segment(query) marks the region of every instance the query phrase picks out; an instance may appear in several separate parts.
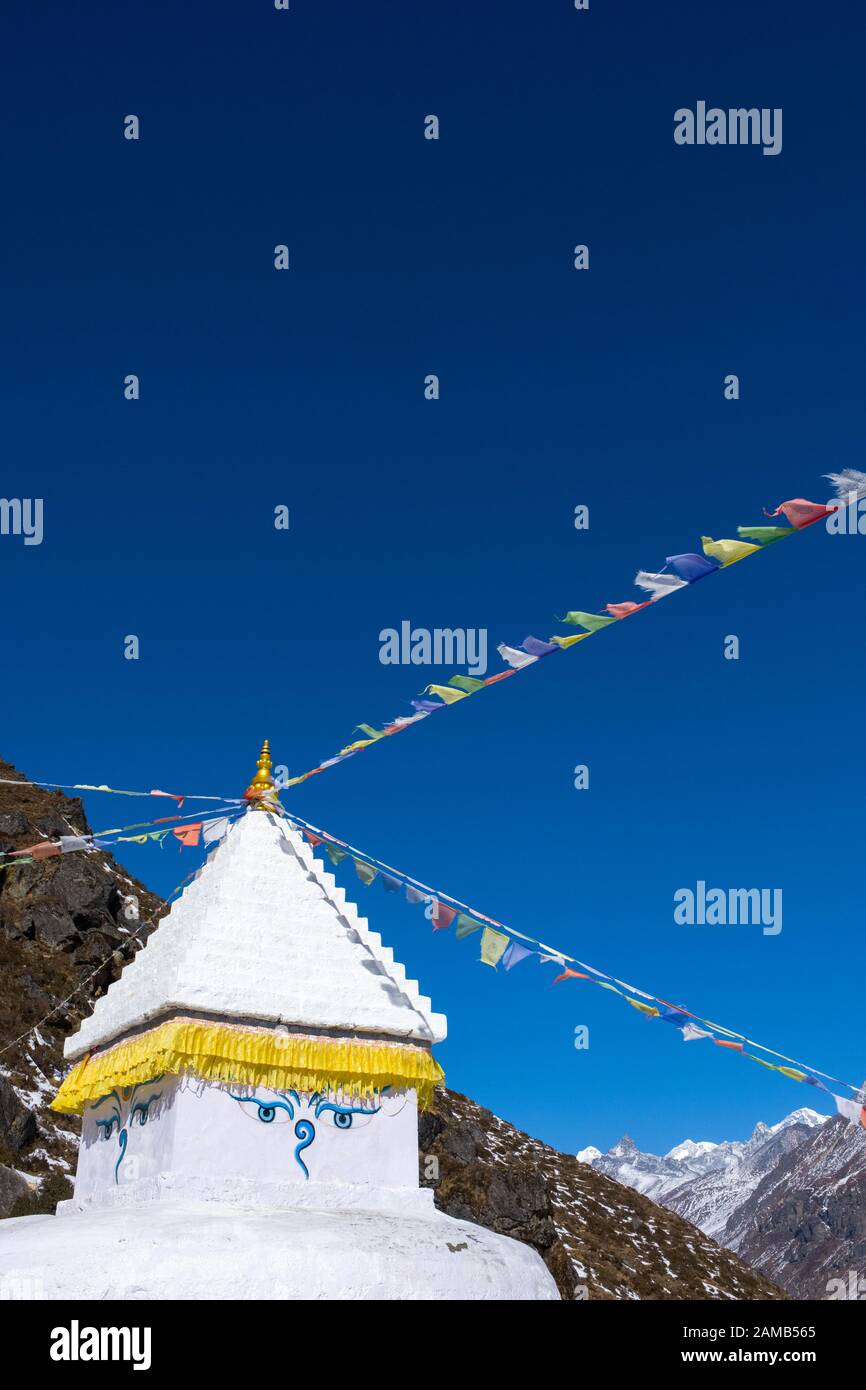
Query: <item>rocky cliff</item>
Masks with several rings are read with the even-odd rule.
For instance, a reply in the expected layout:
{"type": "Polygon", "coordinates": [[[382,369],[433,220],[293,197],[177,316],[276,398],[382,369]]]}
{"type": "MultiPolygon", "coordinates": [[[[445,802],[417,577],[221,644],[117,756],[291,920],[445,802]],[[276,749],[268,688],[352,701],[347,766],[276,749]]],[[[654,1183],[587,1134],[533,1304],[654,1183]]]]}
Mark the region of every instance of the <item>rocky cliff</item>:
{"type": "MultiPolygon", "coordinates": [[[[50,1205],[68,1192],[68,1175],[74,1170],[78,1122],[48,1109],[63,1068],[62,1044],[96,998],[120,972],[151,928],[145,923],[161,914],[162,902],[117,865],[110,854],[92,850],[0,870],[0,1214],[8,1215],[17,1202],[32,1211],[34,1202],[50,1205]],[[37,1024],[36,1032],[17,1040],[37,1024]],[[40,1181],[28,1183],[23,1173],[40,1181]]],[[[64,835],[89,833],[90,829],[80,800],[25,785],[10,785],[0,780],[0,854],[64,835]]],[[[0,779],[23,780],[15,768],[0,759],[0,779]]]]}

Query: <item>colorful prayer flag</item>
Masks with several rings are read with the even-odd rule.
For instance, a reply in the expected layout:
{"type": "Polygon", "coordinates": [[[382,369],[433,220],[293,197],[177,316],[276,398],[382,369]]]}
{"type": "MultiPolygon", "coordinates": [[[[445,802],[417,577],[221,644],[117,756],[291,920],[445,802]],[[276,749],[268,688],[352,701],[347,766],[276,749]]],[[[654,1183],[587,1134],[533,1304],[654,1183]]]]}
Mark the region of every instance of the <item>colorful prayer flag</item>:
{"type": "Polygon", "coordinates": [[[203,823],[203,833],[202,837],[205,844],[213,843],[223,838],[227,832],[229,825],[229,821],[227,817],[221,817],[203,823]]]}
{"type": "Polygon", "coordinates": [[[719,567],[704,556],[693,553],[682,554],[666,557],[666,565],[673,566],[677,574],[689,583],[694,583],[711,573],[715,572],[719,567]]]}
{"type": "Polygon", "coordinates": [[[688,1022],[682,1029],[682,1034],[684,1041],[698,1040],[705,1038],[711,1038],[712,1034],[706,1030],[700,1028],[692,1022],[688,1022]]]}
{"type": "Polygon", "coordinates": [[[31,847],[30,852],[33,860],[37,862],[48,858],[61,855],[63,852],[59,843],[47,841],[31,847]]]}
{"type": "Polygon", "coordinates": [[[202,828],[202,822],[195,823],[175,828],[173,831],[174,836],[181,842],[181,847],[194,847],[198,845],[202,828]]]}
{"type": "Polygon", "coordinates": [[[574,626],[580,626],[592,633],[618,620],[613,617],[583,612],[578,610],[573,610],[566,613],[562,620],[574,626]]]}
{"type": "Polygon", "coordinates": [[[61,853],[65,853],[87,849],[92,846],[92,838],[84,836],[60,836],[59,841],[61,853]]]}
{"type": "Polygon", "coordinates": [[[639,570],[636,575],[634,581],[635,585],[651,595],[651,601],[656,601],[682,588],[687,586],[687,581],[675,575],[661,572],[656,573],[639,570]]]}
{"type": "Polygon", "coordinates": [[[537,661],[538,657],[516,648],[510,647],[502,643],[497,646],[497,650],[504,661],[515,670],[522,668],[537,661]]]}
{"type": "Polygon", "coordinates": [[[533,656],[542,657],[551,654],[557,650],[557,645],[546,642],[532,636],[527,636],[521,645],[524,651],[533,656]]]}
{"type": "Polygon", "coordinates": [[[795,528],[788,527],[755,526],[747,527],[738,526],[737,531],[739,536],[755,541],[760,545],[765,546],[795,534],[795,528]]]}
{"type": "Polygon", "coordinates": [[[625,996],[628,1002],[632,1007],[641,1012],[646,1016],[655,1018],[660,1016],[660,1010],[653,1006],[644,1003],[640,1000],[625,996]]]}
{"type": "Polygon", "coordinates": [[[802,529],[825,517],[833,511],[837,510],[837,506],[832,504],[818,504],[801,498],[785,501],[772,511],[764,510],[764,514],[771,518],[783,514],[794,529],[802,529]]]}
{"type": "Polygon", "coordinates": [[[834,1095],[834,1099],[838,1113],[853,1123],[862,1125],[866,1129],[866,1111],[859,1102],[834,1095]]]}
{"type": "Polygon", "coordinates": [[[501,962],[504,969],[508,971],[528,956],[533,954],[532,950],[515,941],[511,942],[504,954],[501,962]]]}
{"type": "Polygon", "coordinates": [[[437,695],[444,701],[446,705],[467,698],[467,692],[457,690],[448,685],[432,684],[426,687],[426,693],[431,693],[437,695]]]}
{"type": "Polygon", "coordinates": [[[649,605],[650,599],[642,603],[638,603],[630,601],[606,605],[606,611],[616,619],[621,619],[649,605]]]}
{"type": "Polygon", "coordinates": [[[468,694],[472,694],[485,687],[485,680],[466,676],[456,675],[449,678],[448,685],[456,687],[463,690],[468,694]]]}
{"type": "Polygon", "coordinates": [[[456,909],[449,907],[436,898],[433,899],[432,921],[436,930],[440,930],[450,926],[457,914],[456,909]]]}
{"type": "Polygon", "coordinates": [[[489,927],[485,927],[482,935],[480,961],[495,968],[502,957],[509,944],[509,937],[489,927]]]}
{"type": "Polygon", "coordinates": [[[728,566],[739,561],[758,550],[760,546],[730,539],[715,541],[710,537],[703,536],[701,541],[705,555],[715,559],[724,567],[728,566]]]}

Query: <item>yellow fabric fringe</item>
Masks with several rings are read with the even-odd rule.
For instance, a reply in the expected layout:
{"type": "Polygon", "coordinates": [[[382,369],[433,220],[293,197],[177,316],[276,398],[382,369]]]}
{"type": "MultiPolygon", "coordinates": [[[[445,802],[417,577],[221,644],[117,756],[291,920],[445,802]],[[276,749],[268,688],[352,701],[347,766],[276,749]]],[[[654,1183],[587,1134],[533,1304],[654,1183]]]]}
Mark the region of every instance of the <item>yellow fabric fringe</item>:
{"type": "Polygon", "coordinates": [[[51,1107],[65,1113],[82,1113],[87,1103],[108,1094],[112,1089],[139,1084],[161,1075],[192,1075],[207,1081],[224,1081],[282,1091],[345,1091],[366,1096],[386,1086],[415,1088],[421,1109],[429,1107],[434,1088],[444,1081],[444,1074],[427,1049],[409,1044],[370,1043],[308,1036],[176,1018],[118,1045],[99,1051],[77,1063],[64,1080],[51,1107]]]}

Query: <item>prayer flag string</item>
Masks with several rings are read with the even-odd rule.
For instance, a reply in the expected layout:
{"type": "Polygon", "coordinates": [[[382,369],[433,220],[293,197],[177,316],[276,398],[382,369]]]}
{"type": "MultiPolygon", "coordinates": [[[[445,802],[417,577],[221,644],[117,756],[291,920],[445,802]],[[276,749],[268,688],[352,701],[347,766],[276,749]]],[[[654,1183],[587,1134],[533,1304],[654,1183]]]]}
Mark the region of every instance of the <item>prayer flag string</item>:
{"type": "Polygon", "coordinates": [[[770,519],[782,515],[789,525],[737,527],[739,539],[702,538],[703,554],[687,553],[667,556],[664,567],[657,572],[638,570],[634,582],[649,598],[642,602],[607,602],[599,613],[570,609],[560,621],[583,630],[573,634],[553,634],[547,641],[529,635],[517,646],[501,643],[496,649],[508,669],[482,679],[456,674],[443,683],[430,684],[411,703],[413,715],[399,716],[378,728],[364,722],[355,727],[364,737],[350,742],[329,759],[284,783],[285,788],[296,786],[368,748],[489,687],[515,675],[551,655],[564,651],[614,624],[695,583],[813,525],[866,494],[866,474],[849,469],[840,474],[826,474],[834,486],[838,500],[824,504],[795,498],[766,513],[770,519]]]}
{"type": "Polygon", "coordinates": [[[618,995],[645,1018],[658,1019],[678,1028],[684,1041],[707,1039],[727,1050],[734,1051],[793,1080],[809,1084],[832,1096],[837,1103],[852,1104],[832,1092],[826,1082],[845,1087],[859,1099],[862,1088],[806,1064],[660,997],[628,983],[509,926],[357,848],[292,812],[285,818],[299,829],[313,849],[323,846],[334,866],[351,857],[358,877],[368,887],[379,877],[387,891],[395,892],[403,888],[409,904],[423,904],[435,932],[454,926],[457,940],[480,932],[480,961],[495,968],[501,963],[506,972],[533,953],[542,964],[553,963],[561,968],[552,985],[571,979],[585,980],[618,995]],[[748,1046],[780,1060],[775,1064],[746,1050],[748,1046]]]}

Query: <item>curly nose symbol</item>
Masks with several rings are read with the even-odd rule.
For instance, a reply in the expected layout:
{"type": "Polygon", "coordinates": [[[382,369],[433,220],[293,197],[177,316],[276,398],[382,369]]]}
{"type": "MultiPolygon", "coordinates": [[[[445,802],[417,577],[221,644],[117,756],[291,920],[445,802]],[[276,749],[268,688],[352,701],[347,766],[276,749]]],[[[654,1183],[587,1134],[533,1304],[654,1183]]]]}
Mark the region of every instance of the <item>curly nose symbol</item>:
{"type": "Polygon", "coordinates": [[[301,1119],[295,1125],[294,1132],[299,1141],[294,1150],[294,1157],[308,1180],[309,1173],[306,1165],[300,1156],[301,1152],[311,1144],[315,1137],[315,1126],[308,1120],[301,1119]]]}

